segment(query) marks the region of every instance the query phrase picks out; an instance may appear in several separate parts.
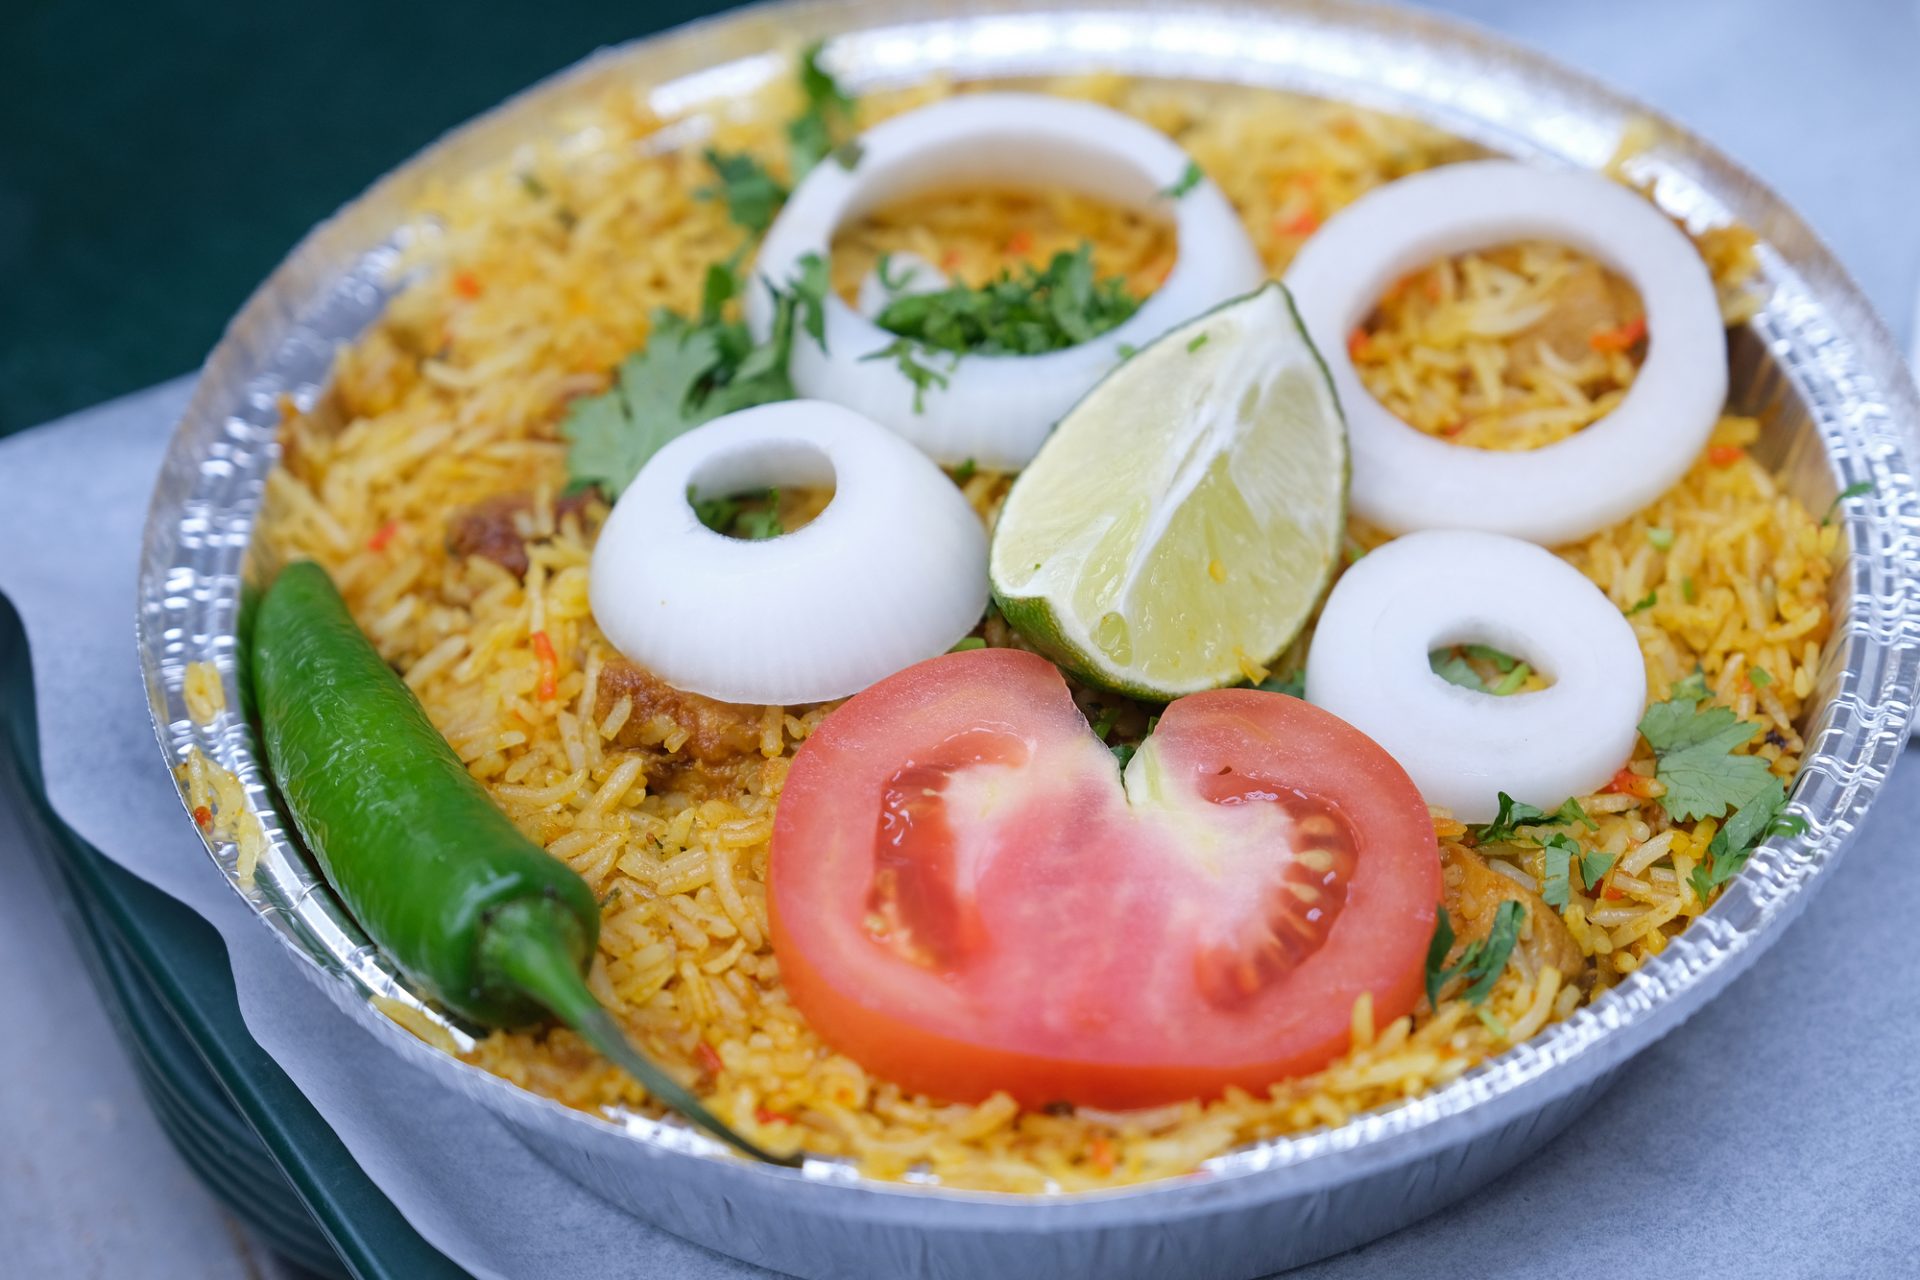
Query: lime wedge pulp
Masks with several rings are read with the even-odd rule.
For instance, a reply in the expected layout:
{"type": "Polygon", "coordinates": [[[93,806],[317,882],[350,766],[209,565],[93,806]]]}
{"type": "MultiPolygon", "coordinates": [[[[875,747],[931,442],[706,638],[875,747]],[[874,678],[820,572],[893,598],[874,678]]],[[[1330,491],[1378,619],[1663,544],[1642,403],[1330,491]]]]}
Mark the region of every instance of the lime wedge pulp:
{"type": "Polygon", "coordinates": [[[1282,286],[1272,284],[1183,324],[1118,366],[1069,412],[1013,487],[996,523],[990,554],[992,591],[1005,617],[1041,652],[1083,679],[1135,696],[1162,700],[1240,681],[1284,650],[1303,629],[1330,580],[1344,531],[1348,468],[1346,430],[1332,385],[1282,286]]]}

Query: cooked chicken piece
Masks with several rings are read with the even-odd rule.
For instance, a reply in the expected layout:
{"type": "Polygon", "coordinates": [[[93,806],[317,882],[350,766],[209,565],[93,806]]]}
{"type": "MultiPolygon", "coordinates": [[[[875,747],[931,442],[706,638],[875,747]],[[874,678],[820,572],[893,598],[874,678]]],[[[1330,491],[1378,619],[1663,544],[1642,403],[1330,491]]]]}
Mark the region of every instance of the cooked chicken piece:
{"type": "MultiPolygon", "coordinates": [[[[524,577],[530,564],[527,549],[534,499],[529,493],[509,493],[494,496],[456,512],[448,521],[447,548],[456,557],[479,556],[493,561],[517,577],[524,577]]],[[[558,527],[570,514],[585,522],[598,497],[591,489],[563,495],[554,503],[554,523],[558,527]]]]}
{"type": "Polygon", "coordinates": [[[1443,902],[1461,945],[1486,935],[1501,902],[1514,899],[1525,907],[1526,914],[1518,947],[1536,969],[1552,965],[1567,983],[1577,983],[1585,977],[1587,960],[1557,911],[1532,890],[1492,867],[1480,856],[1456,842],[1442,840],[1443,902]]]}
{"type": "Polygon", "coordinates": [[[1527,372],[1540,362],[1539,348],[1543,343],[1565,362],[1573,364],[1591,355],[1594,334],[1615,330],[1640,312],[1640,305],[1631,286],[1604,271],[1597,263],[1587,259],[1572,268],[1555,305],[1535,324],[1508,339],[1509,367],[1515,374],[1527,372]]]}
{"type": "Polygon", "coordinates": [[[602,666],[597,684],[596,716],[603,721],[624,698],[632,698],[632,711],[614,737],[615,745],[628,748],[642,747],[644,725],[661,715],[687,731],[688,736],[680,751],[705,764],[720,764],[746,753],[759,752],[761,707],[730,704],[673,688],[642,666],[617,657],[602,666]]]}

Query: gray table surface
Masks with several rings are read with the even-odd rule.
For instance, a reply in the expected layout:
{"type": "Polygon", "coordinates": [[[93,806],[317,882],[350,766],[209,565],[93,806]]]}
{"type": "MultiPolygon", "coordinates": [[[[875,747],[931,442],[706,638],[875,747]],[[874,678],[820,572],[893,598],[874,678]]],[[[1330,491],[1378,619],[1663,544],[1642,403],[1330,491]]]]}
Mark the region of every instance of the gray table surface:
{"type": "MultiPolygon", "coordinates": [[[[1920,1273],[1920,972],[1907,905],[1920,900],[1920,865],[1908,834],[1920,825],[1920,761],[1906,761],[1842,871],[1781,943],[1714,1005],[1635,1062],[1603,1103],[1546,1151],[1466,1203],[1376,1244],[1294,1274],[1317,1277],[1570,1274],[1589,1271],[1696,1276],[1912,1276],[1920,1273]]],[[[1703,132],[1778,188],[1829,240],[1898,333],[1909,333],[1920,263],[1920,84],[1920,14],[1908,0],[1625,2],[1580,5],[1542,0],[1455,0],[1437,5],[1500,29],[1635,93],[1703,132]]],[[[268,1265],[219,1213],[166,1145],[145,1107],[7,812],[0,805],[0,966],[35,981],[0,984],[0,1025],[23,1029],[0,1042],[0,1234],[10,1275],[257,1277],[268,1265]]]]}

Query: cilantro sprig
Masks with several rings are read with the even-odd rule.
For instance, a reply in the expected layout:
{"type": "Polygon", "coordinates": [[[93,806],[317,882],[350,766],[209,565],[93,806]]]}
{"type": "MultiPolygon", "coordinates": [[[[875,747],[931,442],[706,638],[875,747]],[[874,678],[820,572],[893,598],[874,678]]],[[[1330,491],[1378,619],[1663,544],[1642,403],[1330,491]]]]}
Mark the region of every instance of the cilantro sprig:
{"type": "Polygon", "coordinates": [[[610,500],[617,497],[652,456],[672,440],[703,423],[736,410],[795,397],[787,368],[796,331],[803,331],[824,346],[824,298],[828,287],[825,262],[810,254],[783,288],[763,281],[775,298],[774,326],[767,342],[756,344],[743,321],[724,317],[725,306],[739,293],[740,283],[729,267],[709,267],[700,316],[691,319],[663,309],[655,314],[653,331],[645,347],[624,359],[606,393],[574,400],[559,430],[569,443],[568,468],[574,486],[597,485],[610,500]]]}
{"type": "Polygon", "coordinates": [[[1557,831],[1542,843],[1545,865],[1541,896],[1548,905],[1558,908],[1565,908],[1570,900],[1573,876],[1577,871],[1582,889],[1591,891],[1612,867],[1616,859],[1614,855],[1601,851],[1583,849],[1575,839],[1557,831]]]}
{"type": "Polygon", "coordinates": [[[892,359],[916,388],[916,412],[922,408],[926,391],[945,387],[951,365],[943,372],[928,361],[943,354],[957,359],[972,354],[1042,354],[1086,342],[1120,325],[1136,312],[1140,303],[1121,278],[1097,279],[1090,244],[1057,253],[1043,269],[1026,264],[1017,271],[1007,270],[979,287],[956,282],[941,290],[897,295],[876,318],[877,325],[896,336],[896,340],[862,359],[892,359]]]}
{"type": "MultiPolygon", "coordinates": [[[[797,184],[826,157],[832,154],[844,167],[851,168],[859,161],[858,143],[841,140],[853,121],[854,101],[819,61],[824,43],[816,41],[801,52],[797,77],[806,105],[787,127],[790,182],[797,184]]],[[[709,147],[703,154],[716,182],[695,192],[697,198],[724,201],[732,221],[751,235],[764,234],[791,193],[790,186],[773,175],[760,160],[748,153],[724,153],[709,147]]]]}
{"type": "Polygon", "coordinates": [[[1496,816],[1493,821],[1473,829],[1478,844],[1511,843],[1524,839],[1518,829],[1526,827],[1585,825],[1589,830],[1598,830],[1598,824],[1584,809],[1575,798],[1569,798],[1554,811],[1549,812],[1516,800],[1505,792],[1498,792],[1496,816]]]}
{"type": "Polygon", "coordinates": [[[1428,656],[1431,670],[1449,683],[1479,692],[1502,696],[1517,692],[1533,672],[1528,663],[1489,645],[1481,644],[1465,644],[1432,651],[1428,656]],[[1493,668],[1495,678],[1488,679],[1476,663],[1493,668]]]}
{"type": "Polygon", "coordinates": [[[1660,802],[1675,821],[1710,818],[1722,821],[1688,880],[1702,903],[1743,869],[1757,845],[1771,835],[1795,834],[1805,828],[1802,818],[1782,813],[1788,800],[1785,785],[1764,758],[1738,751],[1760,733],[1760,725],[1740,720],[1729,707],[1705,704],[1710,694],[1703,673],[1698,671],[1673,686],[1668,699],[1647,709],[1639,730],[1656,755],[1656,778],[1666,787],[1660,802]]]}
{"type": "Polygon", "coordinates": [[[1455,941],[1455,933],[1445,907],[1439,909],[1434,934],[1427,953],[1425,983],[1430,1006],[1437,1010],[1442,989],[1456,977],[1464,977],[1468,984],[1463,993],[1470,1004],[1479,1005],[1487,998],[1505,967],[1517,942],[1525,908],[1518,900],[1508,899],[1499,904],[1487,935],[1468,944],[1453,965],[1445,963],[1455,941]]]}
{"type": "Polygon", "coordinates": [[[1204,178],[1204,173],[1196,162],[1190,159],[1177,180],[1157,193],[1163,198],[1172,199],[1179,199],[1197,187],[1204,178]]]}

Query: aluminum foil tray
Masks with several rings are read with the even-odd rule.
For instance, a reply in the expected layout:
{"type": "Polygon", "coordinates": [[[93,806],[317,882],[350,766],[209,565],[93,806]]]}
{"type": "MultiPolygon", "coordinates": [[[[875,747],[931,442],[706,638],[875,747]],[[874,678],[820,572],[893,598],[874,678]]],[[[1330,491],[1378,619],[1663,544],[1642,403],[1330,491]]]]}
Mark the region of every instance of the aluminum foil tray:
{"type": "Polygon", "coordinates": [[[866,1180],[841,1162],[814,1159],[798,1172],[745,1163],[679,1123],[569,1111],[427,1046],[381,1013],[375,1001],[422,1002],[366,940],[286,834],[245,721],[229,711],[204,728],[187,716],[181,690],[187,663],[214,661],[237,708],[235,628],[253,523],[274,451],[280,396],[314,397],[339,343],[354,338],[385,305],[400,234],[422,183],[497,160],[609,86],[627,85],[669,116],[742,93],[779,74],[798,40],[829,36],[831,61],[857,89],[946,74],[966,80],[1090,70],[1279,87],[1419,117],[1493,150],[1544,164],[1603,165],[1628,121],[1658,115],[1594,82],[1472,29],[1417,13],[1318,0],[1281,6],[1068,0],[1044,6],[947,0],[761,6],[598,54],[499,107],[415,157],[309,235],[248,301],[210,357],[157,483],[138,581],[138,646],[166,765],[197,747],[239,775],[271,842],[253,882],[241,884],[230,844],[210,852],[244,898],[337,1004],[397,1053],[490,1109],[534,1150],[601,1196],[664,1228],[749,1261],[806,1276],[1253,1277],[1347,1248],[1424,1216],[1505,1169],[1561,1129],[1602,1091],[1620,1064],[1703,1006],[1777,938],[1835,866],[1904,742],[1920,666],[1920,500],[1910,439],[1920,404],[1890,337],[1838,264],[1796,215],[1734,163],[1671,122],[1633,166],[1667,210],[1696,224],[1738,220],[1758,232],[1770,303],[1733,341],[1733,402],[1766,420],[1760,452],[1816,510],[1844,485],[1871,480],[1874,491],[1847,516],[1848,560],[1836,579],[1838,627],[1822,672],[1809,752],[1792,797],[1807,830],[1764,845],[1723,898],[1666,951],[1594,1004],[1440,1090],[1330,1130],[1259,1143],[1217,1158],[1192,1176],[1111,1192],[1025,1197],[866,1180]]]}

